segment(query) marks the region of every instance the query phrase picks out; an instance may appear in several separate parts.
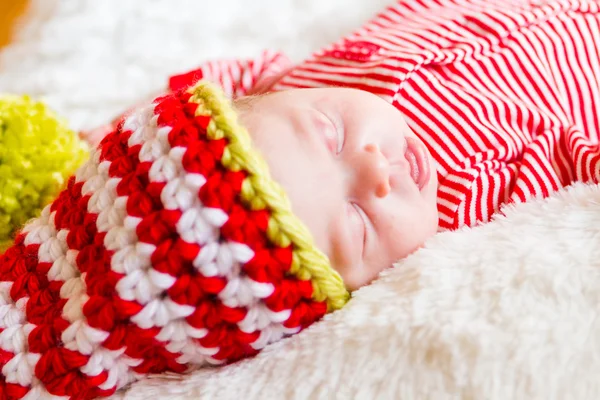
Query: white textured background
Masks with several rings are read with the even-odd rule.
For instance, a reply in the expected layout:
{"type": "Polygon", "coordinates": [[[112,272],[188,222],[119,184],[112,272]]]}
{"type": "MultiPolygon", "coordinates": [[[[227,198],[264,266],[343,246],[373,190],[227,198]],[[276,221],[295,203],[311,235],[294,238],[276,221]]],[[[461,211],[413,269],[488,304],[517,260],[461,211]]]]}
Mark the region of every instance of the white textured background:
{"type": "MultiPolygon", "coordinates": [[[[161,375],[137,383],[127,392],[115,396],[138,400],[161,399],[434,399],[600,399],[600,188],[579,185],[544,202],[525,204],[483,227],[438,235],[423,249],[386,272],[383,278],[356,292],[349,305],[301,334],[272,345],[256,357],[224,368],[202,370],[186,376],[161,375]]],[[[38,95],[70,120],[74,128],[92,128],[164,86],[167,75],[192,67],[209,58],[253,55],[264,48],[284,50],[296,61],[354,28],[391,0],[212,0],[32,0],[34,4],[16,43],[0,53],[0,90],[38,95]]]]}
{"type": "Polygon", "coordinates": [[[202,61],[212,58],[251,57],[266,49],[285,51],[292,59],[298,61],[312,52],[356,28],[391,1],[386,0],[97,0],[32,0],[32,6],[14,43],[0,53],[0,92],[29,93],[46,101],[57,111],[68,118],[74,129],[90,129],[117,115],[138,100],[147,98],[165,86],[168,75],[196,67],[202,61]]]}

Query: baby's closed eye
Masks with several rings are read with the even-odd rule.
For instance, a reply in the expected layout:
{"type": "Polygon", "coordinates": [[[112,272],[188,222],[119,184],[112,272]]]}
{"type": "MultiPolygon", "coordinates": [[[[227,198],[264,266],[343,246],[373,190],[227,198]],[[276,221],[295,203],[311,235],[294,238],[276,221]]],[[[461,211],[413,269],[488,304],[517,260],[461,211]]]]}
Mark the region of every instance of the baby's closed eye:
{"type": "Polygon", "coordinates": [[[331,113],[320,111],[324,115],[331,127],[334,135],[335,150],[335,154],[338,155],[343,151],[345,143],[345,137],[343,125],[340,118],[331,117],[331,113]]]}

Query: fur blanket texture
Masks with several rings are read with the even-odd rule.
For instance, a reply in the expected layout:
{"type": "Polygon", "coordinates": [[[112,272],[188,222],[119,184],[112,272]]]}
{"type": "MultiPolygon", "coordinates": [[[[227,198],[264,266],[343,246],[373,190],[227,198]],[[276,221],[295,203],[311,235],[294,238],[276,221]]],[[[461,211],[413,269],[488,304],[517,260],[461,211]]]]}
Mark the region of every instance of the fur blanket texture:
{"type": "Polygon", "coordinates": [[[170,399],[537,399],[596,399],[600,397],[600,252],[600,188],[578,184],[547,200],[505,209],[505,214],[485,226],[437,235],[421,250],[384,273],[376,282],[357,291],[348,306],[298,335],[271,346],[255,358],[215,370],[201,370],[186,376],[158,376],[139,382],[119,398],[141,400],[154,397],[170,399]]]}
{"type": "MultiPolygon", "coordinates": [[[[357,291],[348,306],[296,336],[274,344],[254,358],[225,367],[195,371],[183,376],[172,375],[150,376],[113,397],[120,399],[489,399],[600,399],[600,196],[600,187],[577,184],[547,199],[509,207],[492,222],[476,228],[438,234],[424,248],[383,273],[379,280],[357,291]]],[[[88,129],[105,122],[139,100],[163,88],[168,75],[194,67],[208,58],[252,56],[264,48],[282,49],[297,60],[358,26],[391,0],[254,0],[221,0],[212,3],[195,0],[32,0],[32,7],[23,20],[15,42],[0,53],[0,92],[28,93],[43,100],[69,119],[73,129],[88,129]]]]}

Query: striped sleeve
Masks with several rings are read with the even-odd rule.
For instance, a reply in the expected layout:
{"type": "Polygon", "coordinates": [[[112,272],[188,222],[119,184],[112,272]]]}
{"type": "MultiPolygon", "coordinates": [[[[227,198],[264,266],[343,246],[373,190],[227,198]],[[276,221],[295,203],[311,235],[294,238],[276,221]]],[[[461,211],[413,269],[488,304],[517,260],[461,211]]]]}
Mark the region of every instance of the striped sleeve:
{"type": "Polygon", "coordinates": [[[229,97],[237,97],[251,94],[255,88],[261,85],[262,81],[280,73],[290,66],[290,60],[283,54],[278,52],[268,51],[264,51],[258,57],[244,60],[229,59],[207,61],[197,69],[173,76],[169,80],[169,90],[176,91],[192,85],[202,79],[218,84],[229,97]]]}

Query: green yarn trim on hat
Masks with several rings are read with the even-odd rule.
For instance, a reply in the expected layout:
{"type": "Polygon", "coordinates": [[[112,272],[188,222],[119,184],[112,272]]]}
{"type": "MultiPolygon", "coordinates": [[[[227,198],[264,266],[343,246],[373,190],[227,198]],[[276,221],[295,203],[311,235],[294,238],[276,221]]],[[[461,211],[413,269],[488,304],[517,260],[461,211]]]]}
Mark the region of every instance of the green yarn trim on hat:
{"type": "Polygon", "coordinates": [[[85,160],[89,154],[87,145],[79,139],[77,134],[68,128],[65,122],[61,120],[41,102],[34,101],[27,96],[0,95],[0,252],[12,242],[15,232],[30,219],[40,214],[42,208],[53,200],[65,184],[67,179],[85,160]]]}

